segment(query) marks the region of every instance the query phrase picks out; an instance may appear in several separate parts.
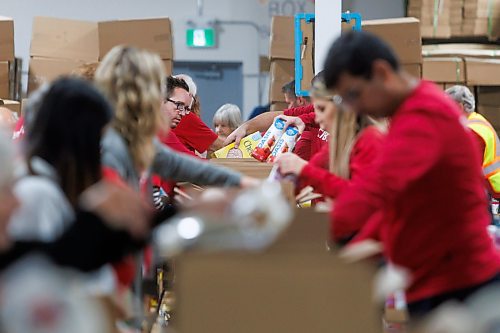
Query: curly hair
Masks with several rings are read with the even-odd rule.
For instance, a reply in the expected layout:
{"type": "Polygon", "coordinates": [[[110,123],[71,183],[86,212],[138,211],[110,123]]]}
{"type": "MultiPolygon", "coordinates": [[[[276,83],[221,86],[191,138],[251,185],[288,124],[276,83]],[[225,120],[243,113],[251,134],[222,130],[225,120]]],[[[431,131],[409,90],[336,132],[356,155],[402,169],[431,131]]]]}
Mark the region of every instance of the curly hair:
{"type": "Polygon", "coordinates": [[[127,144],[136,168],[141,172],[150,167],[154,157],[154,150],[153,139],[159,130],[166,128],[168,122],[160,111],[161,102],[164,95],[164,87],[165,69],[159,56],[148,51],[126,46],[116,46],[104,57],[95,74],[95,82],[108,98],[113,106],[115,113],[112,123],[113,128],[119,132],[125,140],[127,144]]]}

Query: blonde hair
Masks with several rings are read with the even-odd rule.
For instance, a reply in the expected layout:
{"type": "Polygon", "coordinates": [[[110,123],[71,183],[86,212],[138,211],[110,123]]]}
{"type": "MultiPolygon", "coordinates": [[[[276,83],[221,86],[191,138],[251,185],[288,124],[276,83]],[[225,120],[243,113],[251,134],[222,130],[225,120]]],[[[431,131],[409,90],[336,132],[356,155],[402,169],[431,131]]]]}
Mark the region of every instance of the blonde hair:
{"type": "Polygon", "coordinates": [[[371,117],[363,115],[357,115],[354,111],[346,109],[342,104],[334,104],[337,109],[334,115],[334,119],[331,131],[330,144],[330,162],[329,166],[330,172],[345,179],[350,179],[350,163],[351,153],[358,136],[365,127],[373,125],[384,134],[387,129],[387,122],[385,119],[381,120],[377,120],[371,117]]]}
{"type": "Polygon", "coordinates": [[[153,139],[159,130],[166,127],[167,122],[160,110],[164,87],[165,69],[158,55],[145,50],[124,46],[116,46],[104,57],[95,74],[95,82],[108,98],[113,106],[115,113],[112,123],[113,128],[119,132],[126,141],[136,168],[140,171],[149,168],[154,157],[154,150],[153,139]]]}
{"type": "Polygon", "coordinates": [[[83,78],[89,81],[93,81],[94,79],[95,73],[100,63],[96,62],[91,62],[93,63],[85,63],[81,65],[71,73],[75,75],[83,78]]]}

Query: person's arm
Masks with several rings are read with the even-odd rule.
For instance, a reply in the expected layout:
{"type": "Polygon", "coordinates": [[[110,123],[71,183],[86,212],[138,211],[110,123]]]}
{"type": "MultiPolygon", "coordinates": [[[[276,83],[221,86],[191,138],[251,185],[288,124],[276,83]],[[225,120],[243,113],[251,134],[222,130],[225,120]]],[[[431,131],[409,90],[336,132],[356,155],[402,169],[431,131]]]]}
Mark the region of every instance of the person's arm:
{"type": "Polygon", "coordinates": [[[166,147],[157,141],[155,141],[156,153],[153,165],[153,172],[158,175],[163,179],[177,181],[185,181],[202,185],[240,186],[242,179],[241,174],[228,169],[210,164],[185,155],[176,154],[166,147]]]}
{"type": "Polygon", "coordinates": [[[420,178],[433,167],[440,157],[442,149],[440,145],[440,131],[425,113],[414,113],[410,115],[399,116],[404,118],[392,123],[392,127],[387,139],[374,166],[363,175],[352,182],[350,186],[341,193],[338,197],[331,215],[331,238],[335,240],[348,237],[360,229],[377,210],[392,206],[395,200],[413,183],[420,178]]]}
{"type": "Polygon", "coordinates": [[[207,151],[207,156],[209,156],[214,152],[224,147],[224,142],[221,138],[217,137],[217,138],[210,146],[207,151]]]}
{"type": "Polygon", "coordinates": [[[271,126],[275,117],[283,114],[283,111],[270,111],[259,115],[256,117],[246,122],[241,125],[229,135],[223,143],[223,146],[226,146],[231,143],[235,141],[235,147],[237,148],[242,138],[257,131],[264,132],[271,126]]]}

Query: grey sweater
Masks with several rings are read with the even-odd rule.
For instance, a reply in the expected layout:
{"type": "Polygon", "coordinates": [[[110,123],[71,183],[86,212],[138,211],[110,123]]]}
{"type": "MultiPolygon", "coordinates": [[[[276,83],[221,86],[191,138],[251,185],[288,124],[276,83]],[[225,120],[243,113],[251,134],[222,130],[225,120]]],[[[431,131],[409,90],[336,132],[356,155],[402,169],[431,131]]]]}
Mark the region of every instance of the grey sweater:
{"type": "MultiPolygon", "coordinates": [[[[163,179],[177,181],[185,181],[202,185],[236,186],[240,185],[241,175],[238,173],[228,169],[203,162],[187,155],[182,155],[173,151],[169,148],[165,146],[157,140],[155,140],[156,155],[152,167],[152,173],[159,175],[163,179]]],[[[116,130],[111,128],[106,131],[102,141],[102,164],[118,172],[120,176],[132,186],[137,189],[139,185],[139,176],[136,171],[131,157],[124,139],[116,130]]]]}

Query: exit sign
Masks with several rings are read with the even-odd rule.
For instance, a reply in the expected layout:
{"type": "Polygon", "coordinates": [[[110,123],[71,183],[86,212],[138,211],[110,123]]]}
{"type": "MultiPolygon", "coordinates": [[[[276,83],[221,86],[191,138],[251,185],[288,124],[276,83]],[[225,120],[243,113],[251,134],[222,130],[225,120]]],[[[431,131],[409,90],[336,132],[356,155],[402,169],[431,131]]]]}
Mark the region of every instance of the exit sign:
{"type": "Polygon", "coordinates": [[[205,48],[216,47],[215,42],[216,36],[215,29],[211,28],[205,29],[187,29],[186,34],[186,42],[188,47],[192,47],[197,48],[195,47],[205,48]]]}

